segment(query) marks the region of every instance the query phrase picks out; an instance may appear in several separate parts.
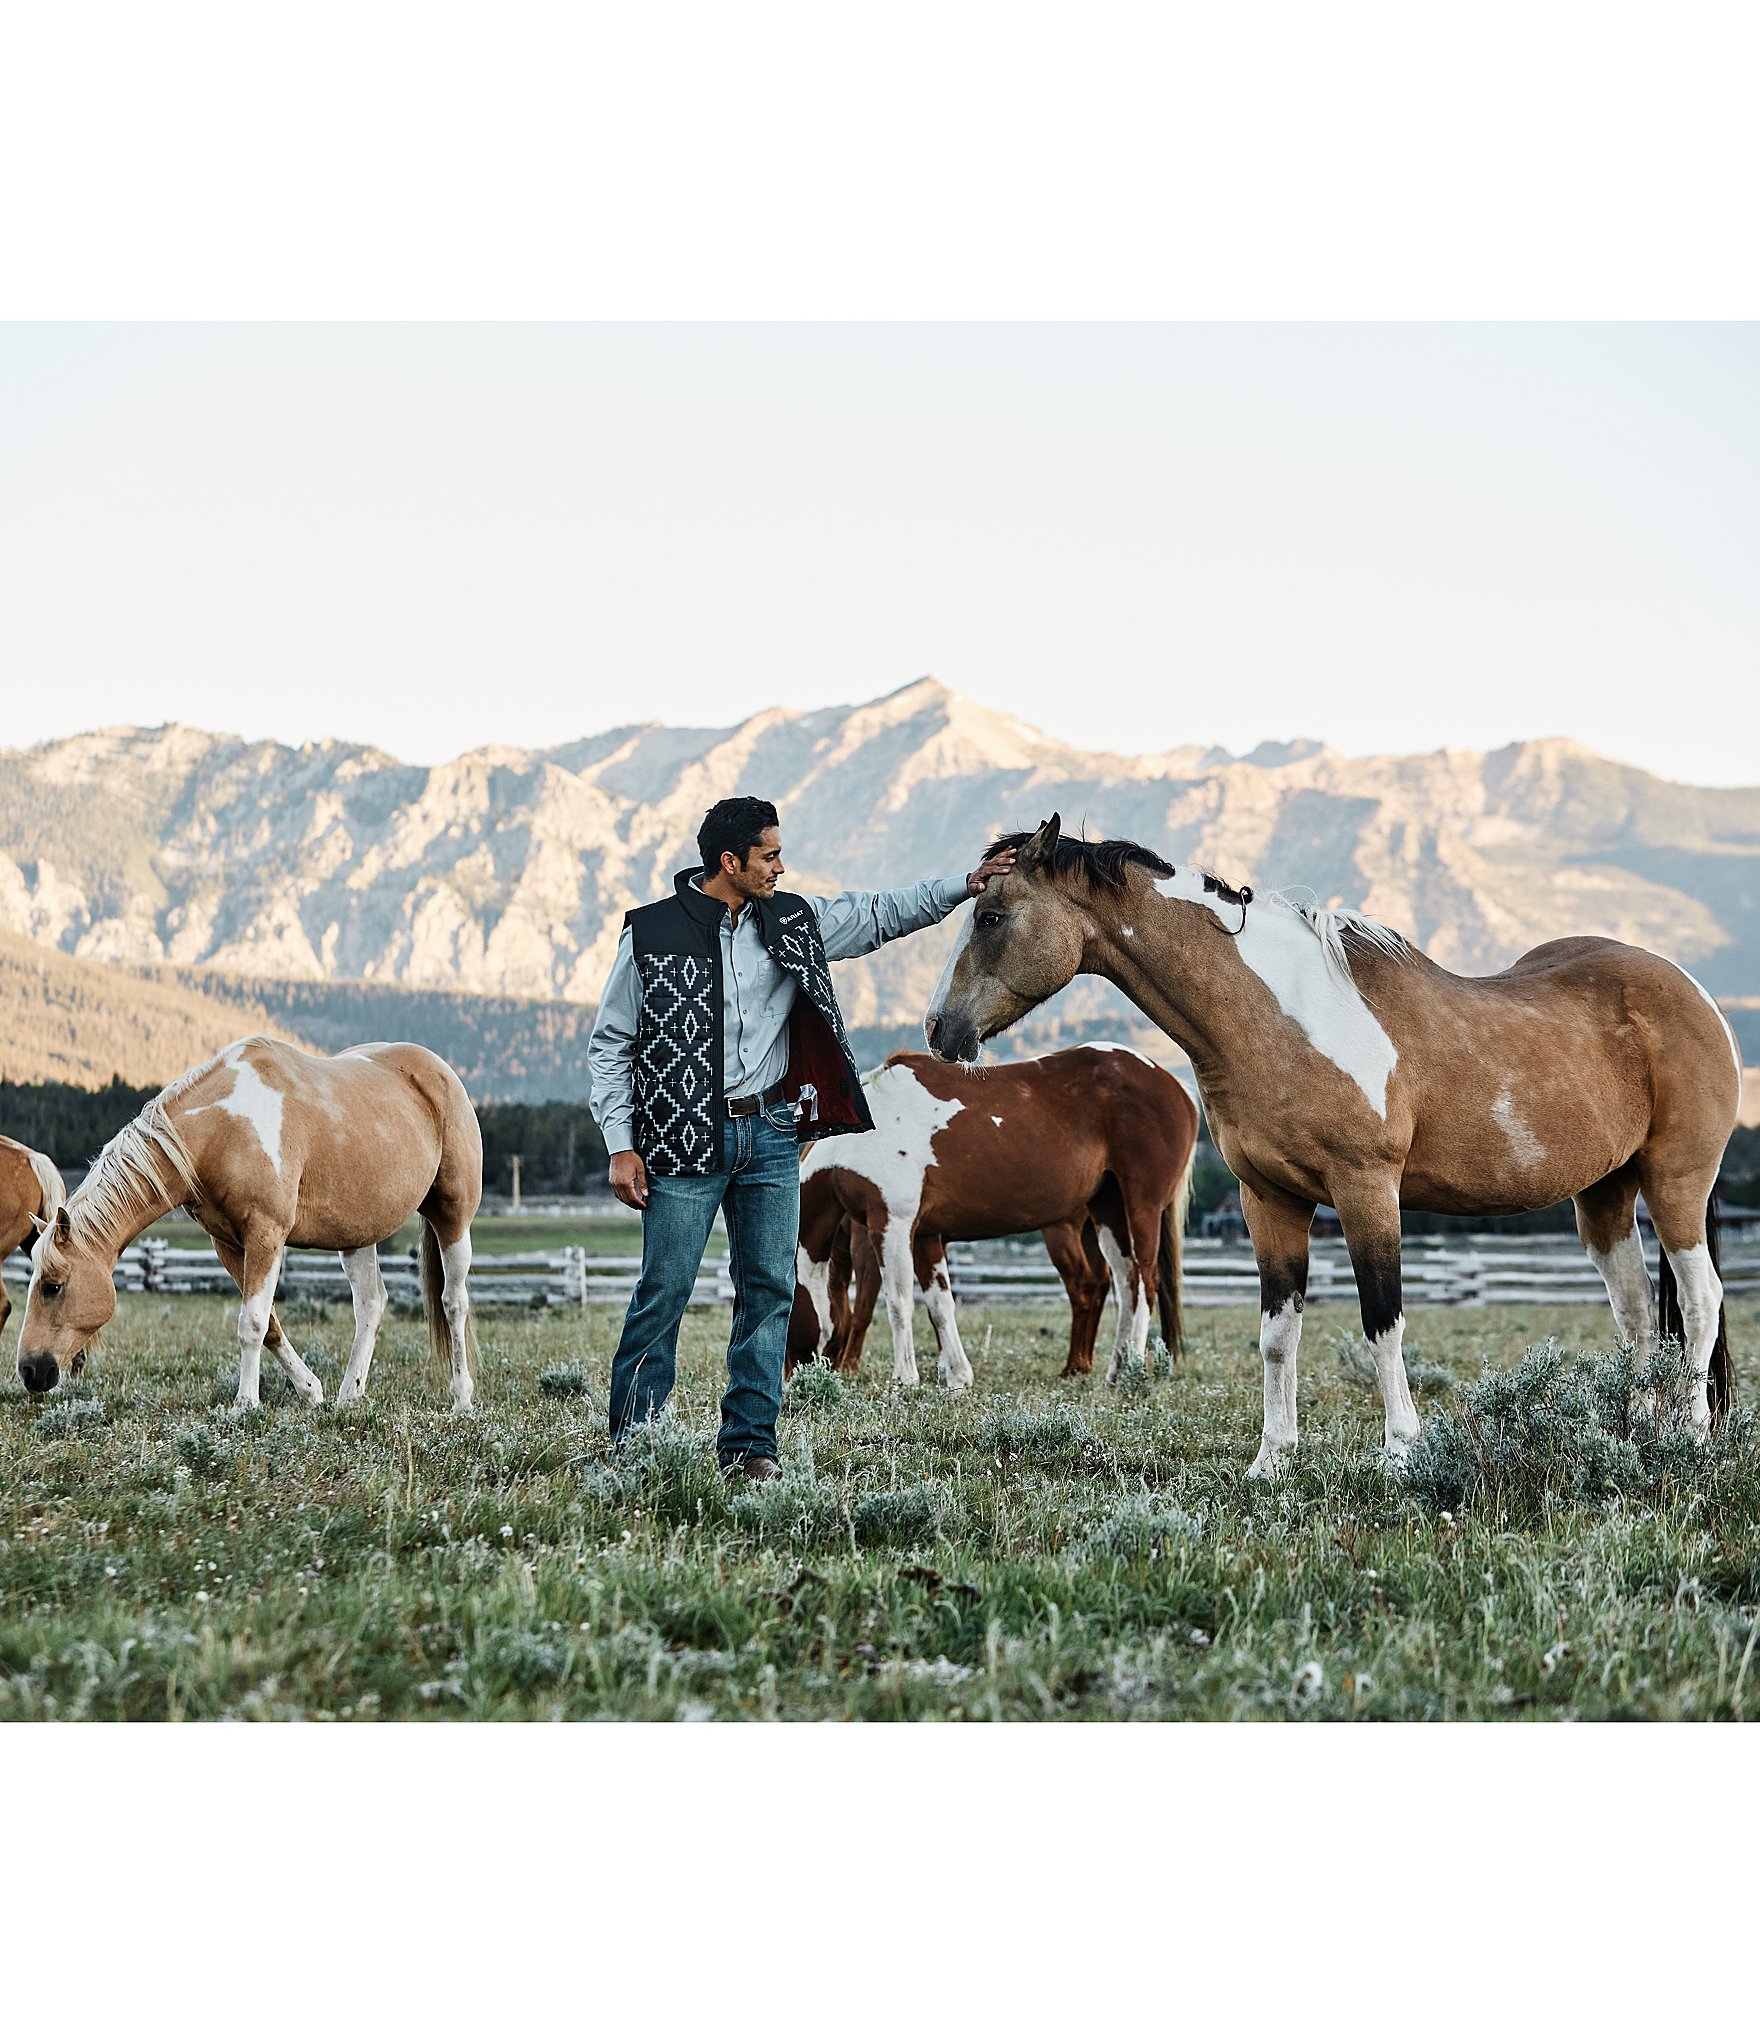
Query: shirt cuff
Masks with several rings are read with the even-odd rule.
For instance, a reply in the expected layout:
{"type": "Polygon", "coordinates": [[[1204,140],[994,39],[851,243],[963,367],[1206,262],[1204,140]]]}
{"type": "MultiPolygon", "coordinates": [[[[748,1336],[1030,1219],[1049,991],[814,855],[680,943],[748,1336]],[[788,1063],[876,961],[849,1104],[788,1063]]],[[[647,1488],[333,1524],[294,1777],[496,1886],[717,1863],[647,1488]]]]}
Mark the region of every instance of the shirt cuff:
{"type": "Polygon", "coordinates": [[[601,1131],[608,1153],[612,1154],[633,1149],[633,1121],[613,1121],[603,1124],[601,1131]]]}
{"type": "Polygon", "coordinates": [[[950,913],[968,898],[967,875],[963,873],[957,876],[944,878],[938,881],[943,895],[943,915],[950,913]]]}

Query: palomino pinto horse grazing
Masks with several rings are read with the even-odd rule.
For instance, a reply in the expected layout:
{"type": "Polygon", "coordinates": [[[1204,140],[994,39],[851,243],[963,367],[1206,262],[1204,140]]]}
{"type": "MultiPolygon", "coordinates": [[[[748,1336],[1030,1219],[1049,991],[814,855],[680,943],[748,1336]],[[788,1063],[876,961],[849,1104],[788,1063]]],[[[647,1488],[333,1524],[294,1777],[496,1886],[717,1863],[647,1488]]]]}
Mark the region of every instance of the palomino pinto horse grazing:
{"type": "MultiPolygon", "coordinates": [[[[973,1380],[954,1314],[945,1244],[1064,1226],[1064,1242],[1079,1250],[1081,1230],[1090,1216],[1112,1274],[1120,1314],[1108,1382],[1126,1360],[1143,1360],[1151,1307],[1158,1303],[1169,1349],[1179,1344],[1179,1239],[1196,1137],[1197,1111],[1178,1080],[1133,1050],[1097,1044],[971,1073],[950,1071],[923,1053],[894,1055],[865,1085],[874,1130],[818,1145],[803,1162],[800,1278],[823,1336],[830,1331],[829,1270],[835,1235],[847,1218],[866,1230],[877,1260],[894,1344],[894,1381],[911,1386],[918,1378],[912,1331],[913,1274],[935,1326],[943,1384],[962,1389],[973,1380]]],[[[1072,1327],[1072,1371],[1079,1371],[1079,1327],[1072,1327]]],[[[1104,1291],[1091,1313],[1097,1325],[1104,1291]]]]}
{"type": "Polygon", "coordinates": [[[1347,910],[1305,909],[1175,867],[1135,843],[1062,839],[1056,815],[1034,834],[1003,837],[1018,861],[980,896],[925,1024],[936,1053],[960,1061],[1083,971],[1109,978],[1190,1054],[1215,1142],[1237,1176],[1261,1277],[1265,1418],[1256,1474],[1271,1473],[1296,1441],[1296,1362],[1313,1210],[1324,1201],[1339,1211],[1384,1399],[1386,1450],[1399,1459],[1419,1432],[1401,1355],[1400,1208],[1505,1215],[1575,1198],[1579,1233],[1606,1283],[1621,1336],[1638,1343],[1653,1337],[1652,1296],[1634,1215],[1641,1190],[1660,1242],[1664,1333],[1678,1331],[1693,1374],[1692,1420],[1701,1433],[1729,1399],[1731,1369],[1715,1250],[1714,1182],[1739,1106],[1740,1060],[1723,1014],[1691,976],[1657,955],[1607,939],[1573,938],[1540,945],[1499,975],[1471,980],[1444,971],[1392,931],[1347,910]]]}
{"type": "Polygon", "coordinates": [[[454,1410],[469,1409],[473,1391],[469,1359],[475,1341],[468,1302],[469,1226],[480,1202],[482,1149],[475,1113],[458,1077],[438,1056],[414,1044],[369,1044],[326,1058],[253,1036],[175,1080],[111,1141],[36,1243],[18,1371],[32,1393],[52,1389],[62,1366],[74,1364],[116,1308],[112,1272],[121,1253],[148,1225],[180,1205],[206,1230],[241,1292],[239,1405],[258,1403],[260,1358],[265,1342],[305,1401],[321,1403],[323,1388],[289,1343],[271,1306],[288,1245],[338,1250],[353,1292],[357,1329],[337,1399],[339,1407],[364,1396],[376,1334],[387,1299],[376,1247],[418,1211],[424,1220],[421,1263],[431,1343],[449,1365],[454,1410]]]}
{"type": "MultiPolygon", "coordinates": [[[[67,1200],[62,1177],[48,1156],[0,1135],[0,1261],[13,1252],[54,1216],[55,1210],[67,1200]]],[[[9,1295],[0,1280],[0,1329],[4,1328],[13,1306],[9,1295]]]]}

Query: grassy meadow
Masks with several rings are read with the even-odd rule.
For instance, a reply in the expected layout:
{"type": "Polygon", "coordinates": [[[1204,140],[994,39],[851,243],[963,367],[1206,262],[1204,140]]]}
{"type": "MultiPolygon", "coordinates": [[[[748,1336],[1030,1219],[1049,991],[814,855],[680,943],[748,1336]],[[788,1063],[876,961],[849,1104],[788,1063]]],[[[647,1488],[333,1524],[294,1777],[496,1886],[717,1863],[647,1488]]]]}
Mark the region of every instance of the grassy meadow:
{"type": "MultiPolygon", "coordinates": [[[[1255,1314],[1238,1308],[1193,1311],[1191,1349],[1173,1379],[1061,1384],[1062,1312],[1014,1308],[964,1314],[976,1393],[889,1389],[875,1338],[860,1382],[811,1371],[790,1387],[782,1434],[787,1478],[759,1490],[723,1486],[711,1450],[728,1314],[694,1311],[685,1324],[677,1416],[615,1467],[604,1456],[604,1396],[616,1311],[484,1314],[477,1414],[454,1421],[416,1317],[388,1317],[365,1409],[306,1411],[265,1360],[263,1411],[232,1413],[234,1304],[130,1295],[84,1381],[36,1406],[18,1388],[8,1338],[0,1406],[0,1719],[917,1718],[1005,1719],[1740,1719],[1760,1711],[1760,1465],[1751,1406],[1709,1451],[1646,1419],[1618,1360],[1571,1372],[1568,1354],[1607,1347],[1611,1318],[1603,1309],[1416,1310],[1408,1331],[1418,1403],[1440,1446],[1411,1481],[1379,1464],[1380,1410],[1348,1312],[1311,1310],[1302,1355],[1304,1444],[1289,1478],[1271,1488],[1244,1479],[1260,1426],[1255,1314]],[[1555,1351],[1511,1376],[1524,1351],[1552,1337],[1555,1351]]],[[[333,1394],[350,1338],[346,1309],[290,1306],[289,1332],[333,1394]]],[[[1745,1398],[1760,1371],[1760,1310],[1746,1300],[1731,1309],[1745,1398]]]]}

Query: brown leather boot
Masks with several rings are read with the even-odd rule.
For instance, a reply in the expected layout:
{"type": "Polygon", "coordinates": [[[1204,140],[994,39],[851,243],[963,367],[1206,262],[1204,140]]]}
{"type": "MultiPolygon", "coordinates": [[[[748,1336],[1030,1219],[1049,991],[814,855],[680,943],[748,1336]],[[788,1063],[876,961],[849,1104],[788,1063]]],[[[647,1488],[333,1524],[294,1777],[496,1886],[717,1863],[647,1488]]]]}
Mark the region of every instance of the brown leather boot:
{"type": "Polygon", "coordinates": [[[743,1460],[733,1462],[723,1469],[724,1477],[731,1481],[742,1477],[753,1482],[765,1482],[779,1477],[781,1469],[775,1460],[762,1456],[749,1456],[743,1460]]]}

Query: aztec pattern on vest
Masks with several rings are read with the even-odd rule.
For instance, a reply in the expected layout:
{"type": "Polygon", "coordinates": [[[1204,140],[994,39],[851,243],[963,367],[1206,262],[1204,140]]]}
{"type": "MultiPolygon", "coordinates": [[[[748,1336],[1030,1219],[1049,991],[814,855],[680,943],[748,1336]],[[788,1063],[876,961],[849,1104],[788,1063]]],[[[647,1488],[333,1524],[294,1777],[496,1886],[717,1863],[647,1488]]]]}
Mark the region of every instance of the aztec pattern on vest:
{"type": "Polygon", "coordinates": [[[721,1015],[716,960],[710,955],[638,951],[635,958],[642,991],[634,1069],[634,1138],[646,1168],[663,1175],[711,1173],[721,1166],[720,1085],[721,1015]]]}

